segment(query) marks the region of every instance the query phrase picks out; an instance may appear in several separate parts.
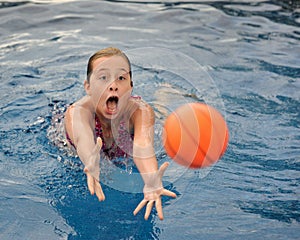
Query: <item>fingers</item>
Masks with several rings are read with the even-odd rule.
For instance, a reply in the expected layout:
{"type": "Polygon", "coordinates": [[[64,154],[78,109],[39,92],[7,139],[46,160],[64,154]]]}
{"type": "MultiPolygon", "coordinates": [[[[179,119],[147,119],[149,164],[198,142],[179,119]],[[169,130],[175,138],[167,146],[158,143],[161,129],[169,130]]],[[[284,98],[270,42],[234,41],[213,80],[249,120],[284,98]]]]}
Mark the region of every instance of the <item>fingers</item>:
{"type": "Polygon", "coordinates": [[[163,189],[162,194],[163,195],[171,197],[176,198],[177,196],[175,193],[166,189],[163,189]]]}
{"type": "Polygon", "coordinates": [[[144,215],[145,220],[148,220],[150,214],[153,206],[154,201],[152,200],[150,201],[149,201],[146,207],[145,216],[144,215]]]}
{"type": "Polygon", "coordinates": [[[103,201],[105,200],[105,196],[102,189],[101,185],[98,181],[94,180],[95,191],[96,195],[97,196],[99,201],[103,201]]]}
{"type": "Polygon", "coordinates": [[[101,150],[103,143],[101,138],[99,137],[97,137],[97,140],[94,148],[93,149],[93,154],[98,154],[101,150]]]}
{"type": "Polygon", "coordinates": [[[94,196],[95,191],[94,184],[94,179],[90,174],[86,172],[86,169],[85,171],[87,176],[87,182],[88,188],[92,196],[93,194],[94,196]]]}
{"type": "Polygon", "coordinates": [[[163,176],[164,173],[167,168],[168,168],[169,164],[168,162],[165,162],[160,166],[159,171],[159,175],[162,176],[163,176]]]}
{"type": "Polygon", "coordinates": [[[165,171],[168,166],[169,166],[169,162],[165,162],[160,166],[160,170],[161,170],[165,171]]]}
{"type": "Polygon", "coordinates": [[[146,209],[144,217],[145,220],[148,220],[149,217],[152,209],[153,207],[154,202],[155,202],[155,206],[158,214],[159,219],[162,220],[163,220],[163,214],[161,198],[158,198],[156,201],[152,200],[148,202],[147,200],[142,200],[135,210],[134,210],[133,214],[136,215],[146,204],[147,203],[146,209]]]}
{"type": "Polygon", "coordinates": [[[163,220],[163,214],[162,205],[161,198],[160,198],[156,200],[155,205],[158,215],[159,219],[162,220],[163,220]]]}
{"type": "Polygon", "coordinates": [[[86,168],[84,170],[87,176],[87,183],[89,191],[90,191],[91,195],[94,195],[96,192],[96,196],[97,196],[99,201],[103,201],[105,200],[105,196],[103,192],[102,188],[99,182],[90,174],[86,168]]]}
{"type": "MultiPolygon", "coordinates": [[[[142,200],[136,208],[133,213],[135,215],[147,204],[145,213],[144,217],[147,221],[149,217],[155,201],[155,205],[159,220],[163,220],[164,218],[162,206],[162,202],[160,197],[159,196],[156,200],[152,200],[148,201],[144,199],[142,200]]],[[[171,197],[176,197],[176,194],[168,190],[164,189],[163,194],[171,197]]]]}
{"type": "Polygon", "coordinates": [[[142,200],[136,208],[133,213],[135,215],[146,205],[147,201],[148,200],[143,199],[145,200],[142,200]]]}
{"type": "Polygon", "coordinates": [[[97,144],[100,148],[100,150],[101,150],[103,143],[101,138],[99,137],[97,137],[97,144]]]}

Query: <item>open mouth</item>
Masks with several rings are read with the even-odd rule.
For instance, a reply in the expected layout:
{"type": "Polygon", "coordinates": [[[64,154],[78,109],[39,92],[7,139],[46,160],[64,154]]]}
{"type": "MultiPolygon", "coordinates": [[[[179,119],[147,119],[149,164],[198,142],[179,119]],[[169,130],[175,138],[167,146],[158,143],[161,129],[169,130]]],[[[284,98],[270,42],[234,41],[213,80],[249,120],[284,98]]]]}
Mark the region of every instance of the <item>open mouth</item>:
{"type": "Polygon", "coordinates": [[[117,112],[118,108],[118,104],[119,98],[116,96],[112,96],[108,98],[106,102],[106,106],[107,106],[108,113],[113,114],[117,112]]]}

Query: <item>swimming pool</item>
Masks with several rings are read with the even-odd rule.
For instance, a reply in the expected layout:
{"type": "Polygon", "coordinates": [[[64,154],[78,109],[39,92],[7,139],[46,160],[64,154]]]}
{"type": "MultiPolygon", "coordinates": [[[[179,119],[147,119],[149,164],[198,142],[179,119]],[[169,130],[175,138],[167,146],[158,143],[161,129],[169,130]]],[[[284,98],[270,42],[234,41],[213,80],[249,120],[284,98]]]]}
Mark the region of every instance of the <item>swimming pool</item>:
{"type": "Polygon", "coordinates": [[[300,174],[300,115],[300,70],[299,66],[300,6],[296,1],[172,1],[35,1],[0,1],[0,72],[1,76],[0,113],[0,155],[0,239],[299,239],[300,231],[300,174]],[[49,139],[49,129],[52,125],[53,114],[63,110],[65,105],[78,99],[83,93],[82,84],[88,57],[97,50],[109,46],[116,46],[127,52],[132,61],[135,91],[153,105],[157,116],[156,124],[158,161],[170,160],[163,154],[159,140],[163,121],[168,113],[178,105],[186,102],[204,101],[220,109],[227,121],[230,131],[230,143],[225,155],[213,168],[193,171],[184,169],[172,164],[164,179],[166,186],[179,194],[177,199],[163,198],[165,221],[159,221],[154,210],[148,221],[144,221],[142,212],[134,217],[132,212],[142,197],[139,184],[133,185],[132,176],[137,177],[130,169],[108,174],[104,188],[107,200],[99,203],[95,197],[89,195],[81,163],[77,158],[67,155],[63,149],[56,146],[49,139]]]}

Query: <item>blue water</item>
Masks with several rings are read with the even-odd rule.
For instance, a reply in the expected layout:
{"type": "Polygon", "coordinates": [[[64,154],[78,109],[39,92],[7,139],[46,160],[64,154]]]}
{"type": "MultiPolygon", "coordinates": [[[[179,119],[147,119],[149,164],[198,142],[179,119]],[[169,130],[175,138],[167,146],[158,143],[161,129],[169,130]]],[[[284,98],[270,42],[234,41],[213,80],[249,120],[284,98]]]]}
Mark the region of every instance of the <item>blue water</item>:
{"type": "Polygon", "coordinates": [[[300,6],[298,1],[178,1],[51,1],[34,0],[30,1],[0,1],[0,167],[0,239],[229,239],[300,239],[300,234],[300,64],[300,6]],[[157,115],[156,134],[157,155],[159,162],[170,161],[163,152],[160,141],[161,126],[168,113],[185,102],[204,101],[218,108],[227,121],[230,132],[230,142],[225,156],[212,168],[199,170],[187,170],[172,163],[164,179],[165,186],[179,194],[177,199],[163,198],[165,220],[159,221],[154,210],[148,222],[143,219],[143,212],[133,217],[132,212],[142,198],[140,186],[131,179],[137,175],[127,169],[109,173],[102,179],[106,200],[100,203],[88,192],[82,165],[79,159],[66,153],[63,147],[54,145],[61,140],[49,137],[49,131],[57,122],[53,122],[53,115],[63,111],[65,105],[74,101],[84,94],[82,86],[88,57],[96,51],[107,46],[116,46],[127,52],[132,61],[135,91],[153,106],[157,115]]]}

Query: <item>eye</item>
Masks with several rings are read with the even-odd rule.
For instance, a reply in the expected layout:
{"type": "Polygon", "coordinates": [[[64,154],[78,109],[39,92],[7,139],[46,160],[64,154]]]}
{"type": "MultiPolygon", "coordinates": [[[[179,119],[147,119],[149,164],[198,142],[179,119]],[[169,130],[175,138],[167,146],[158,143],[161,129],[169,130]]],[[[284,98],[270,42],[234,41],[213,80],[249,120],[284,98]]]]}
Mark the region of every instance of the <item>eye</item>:
{"type": "Polygon", "coordinates": [[[106,81],[107,80],[107,76],[105,75],[101,75],[97,78],[102,81],[106,81]]]}
{"type": "Polygon", "coordinates": [[[120,75],[118,78],[118,80],[123,81],[127,79],[126,76],[127,75],[120,75]]]}

